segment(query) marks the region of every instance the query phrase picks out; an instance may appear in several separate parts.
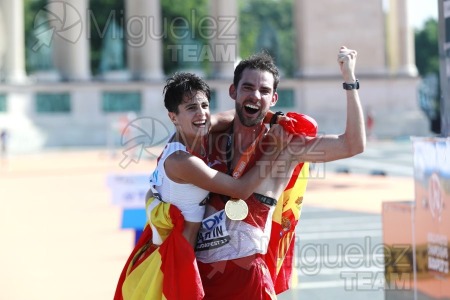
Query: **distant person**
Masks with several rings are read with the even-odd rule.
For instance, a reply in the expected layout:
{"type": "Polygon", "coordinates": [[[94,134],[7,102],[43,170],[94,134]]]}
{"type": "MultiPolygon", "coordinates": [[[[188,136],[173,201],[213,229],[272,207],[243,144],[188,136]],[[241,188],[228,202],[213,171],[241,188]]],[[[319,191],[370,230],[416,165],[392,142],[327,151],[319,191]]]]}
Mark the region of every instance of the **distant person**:
{"type": "Polygon", "coordinates": [[[374,138],[374,132],[375,118],[374,113],[371,107],[368,107],[366,110],[366,124],[367,138],[371,139],[374,138]]]}
{"type": "Polygon", "coordinates": [[[8,133],[6,129],[2,129],[0,133],[0,144],[1,142],[0,149],[0,153],[2,157],[5,157],[7,153],[7,147],[8,133]]]}

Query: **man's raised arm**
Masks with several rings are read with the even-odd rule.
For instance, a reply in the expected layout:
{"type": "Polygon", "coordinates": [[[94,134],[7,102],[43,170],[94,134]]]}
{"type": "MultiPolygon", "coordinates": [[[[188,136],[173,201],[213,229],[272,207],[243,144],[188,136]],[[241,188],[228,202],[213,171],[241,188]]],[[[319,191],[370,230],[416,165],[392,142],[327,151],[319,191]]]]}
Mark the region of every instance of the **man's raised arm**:
{"type": "Polygon", "coordinates": [[[314,138],[309,138],[302,136],[295,137],[288,146],[287,151],[292,161],[325,162],[351,157],[364,151],[366,140],[364,117],[358,93],[359,83],[356,79],[355,72],[355,68],[357,52],[356,51],[345,47],[341,47],[338,54],[338,62],[344,81],[344,85],[347,101],[347,112],[345,133],[338,135],[319,135],[314,138]]]}

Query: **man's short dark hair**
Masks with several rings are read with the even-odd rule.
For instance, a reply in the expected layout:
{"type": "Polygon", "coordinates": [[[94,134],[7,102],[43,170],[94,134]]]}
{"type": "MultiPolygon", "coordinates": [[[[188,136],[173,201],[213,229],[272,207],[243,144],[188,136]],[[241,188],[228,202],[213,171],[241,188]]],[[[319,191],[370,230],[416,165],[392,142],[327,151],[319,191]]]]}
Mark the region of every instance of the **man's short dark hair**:
{"type": "Polygon", "coordinates": [[[210,88],[206,82],[202,79],[196,75],[192,73],[182,72],[176,72],[171,78],[167,79],[166,84],[163,90],[164,98],[164,103],[166,108],[169,112],[173,112],[178,114],[178,107],[183,101],[183,97],[186,96],[192,97],[196,92],[200,91],[204,92],[209,102],[210,100],[210,88]]]}
{"type": "Polygon", "coordinates": [[[241,81],[243,71],[246,69],[250,69],[266,71],[270,72],[274,78],[274,84],[273,88],[275,92],[279,83],[280,78],[279,71],[275,64],[273,59],[268,53],[264,52],[259,52],[240,62],[235,69],[234,74],[233,84],[237,89],[240,79],[241,81]]]}

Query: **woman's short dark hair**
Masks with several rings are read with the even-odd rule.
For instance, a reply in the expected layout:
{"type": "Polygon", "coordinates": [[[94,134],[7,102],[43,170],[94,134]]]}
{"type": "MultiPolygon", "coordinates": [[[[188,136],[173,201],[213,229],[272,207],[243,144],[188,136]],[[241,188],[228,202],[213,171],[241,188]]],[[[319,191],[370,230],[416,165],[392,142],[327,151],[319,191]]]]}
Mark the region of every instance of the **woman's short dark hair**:
{"type": "Polygon", "coordinates": [[[164,98],[164,103],[166,108],[169,112],[173,112],[178,114],[178,107],[183,101],[183,96],[194,96],[196,92],[200,91],[205,93],[206,96],[209,102],[210,100],[210,89],[207,83],[202,79],[196,75],[192,73],[182,72],[176,72],[171,78],[167,79],[166,84],[163,90],[164,98]]]}

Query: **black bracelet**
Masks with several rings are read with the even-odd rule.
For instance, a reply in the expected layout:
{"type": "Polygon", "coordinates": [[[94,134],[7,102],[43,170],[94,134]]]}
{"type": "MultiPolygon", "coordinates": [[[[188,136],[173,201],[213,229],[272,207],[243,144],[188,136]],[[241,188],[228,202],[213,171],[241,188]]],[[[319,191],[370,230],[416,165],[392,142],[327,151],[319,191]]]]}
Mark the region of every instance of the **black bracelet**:
{"type": "Polygon", "coordinates": [[[280,111],[279,111],[275,113],[274,114],[271,119],[270,122],[270,127],[271,127],[275,124],[277,123],[278,116],[284,116],[284,113],[280,111]]]}
{"type": "Polygon", "coordinates": [[[359,81],[357,78],[354,83],[348,83],[344,82],[343,85],[343,89],[347,90],[351,90],[355,89],[358,90],[360,86],[359,81]]]}

